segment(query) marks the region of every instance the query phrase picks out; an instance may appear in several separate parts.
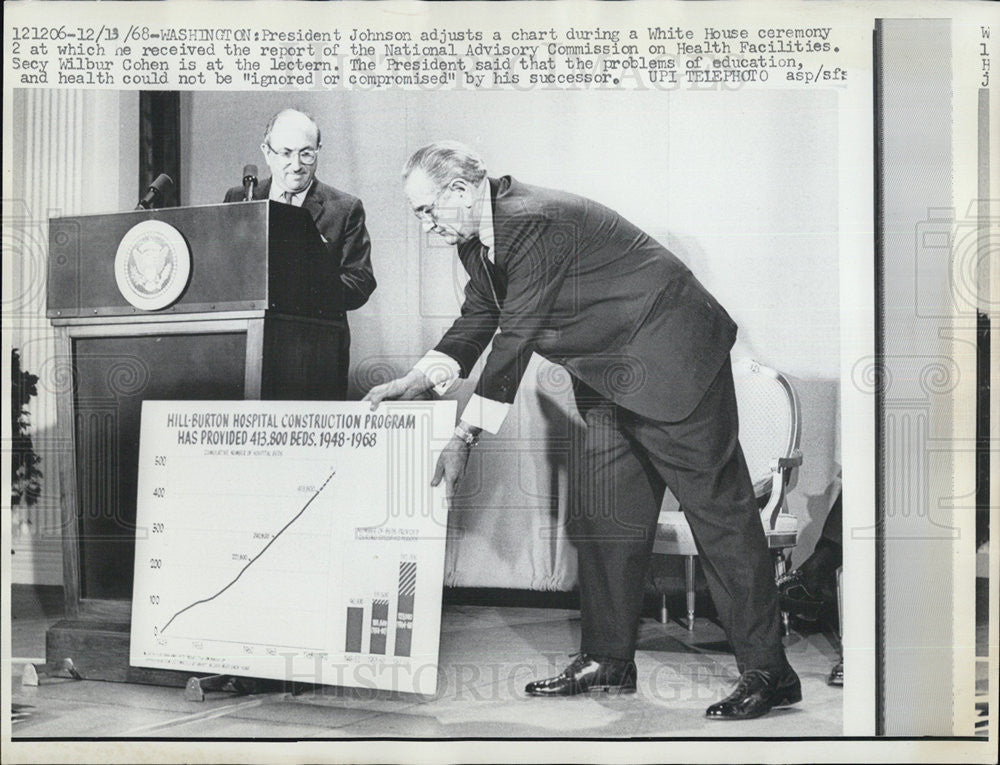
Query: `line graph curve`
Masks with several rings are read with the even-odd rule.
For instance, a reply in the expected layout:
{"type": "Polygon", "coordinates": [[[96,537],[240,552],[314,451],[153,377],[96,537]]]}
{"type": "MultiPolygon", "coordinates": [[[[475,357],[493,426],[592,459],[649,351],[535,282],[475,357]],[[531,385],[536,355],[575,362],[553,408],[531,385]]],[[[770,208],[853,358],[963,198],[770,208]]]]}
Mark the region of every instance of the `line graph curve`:
{"type": "Polygon", "coordinates": [[[212,595],[193,602],[175,612],[159,631],[159,635],[163,635],[169,627],[178,617],[196,607],[213,601],[235,585],[248,569],[276,542],[278,538],[298,520],[326,487],[338,471],[333,470],[297,513],[276,533],[272,537],[264,547],[246,563],[233,579],[212,595]]]}

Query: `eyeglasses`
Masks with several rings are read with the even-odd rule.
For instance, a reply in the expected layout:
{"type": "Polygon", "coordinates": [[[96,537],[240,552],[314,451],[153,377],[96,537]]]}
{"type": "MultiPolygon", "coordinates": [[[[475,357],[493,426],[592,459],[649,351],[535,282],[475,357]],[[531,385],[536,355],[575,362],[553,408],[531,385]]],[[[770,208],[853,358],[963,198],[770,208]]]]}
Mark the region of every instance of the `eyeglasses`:
{"type": "Polygon", "coordinates": [[[437,222],[437,216],[435,210],[437,204],[441,197],[445,192],[450,190],[450,183],[441,188],[431,203],[418,207],[413,210],[414,214],[419,221],[433,223],[437,222]]]}
{"type": "Polygon", "coordinates": [[[286,163],[291,161],[296,154],[300,163],[304,165],[311,165],[315,163],[317,159],[319,148],[311,148],[309,147],[298,150],[284,149],[280,151],[276,150],[266,141],[265,145],[270,152],[282,158],[286,163]]]}

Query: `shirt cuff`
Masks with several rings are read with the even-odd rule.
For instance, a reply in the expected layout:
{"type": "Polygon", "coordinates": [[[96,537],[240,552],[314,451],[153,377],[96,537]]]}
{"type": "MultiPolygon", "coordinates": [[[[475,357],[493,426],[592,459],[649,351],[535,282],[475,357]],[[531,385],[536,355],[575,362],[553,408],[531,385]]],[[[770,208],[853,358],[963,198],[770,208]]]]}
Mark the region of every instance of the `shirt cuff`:
{"type": "Polygon", "coordinates": [[[461,420],[473,426],[478,427],[492,434],[496,434],[504,421],[511,407],[510,404],[496,401],[473,394],[462,413],[461,420]]]}
{"type": "Polygon", "coordinates": [[[457,361],[448,355],[436,350],[430,350],[414,365],[413,369],[420,371],[433,383],[435,393],[441,396],[445,395],[454,388],[460,377],[460,367],[457,361]]]}

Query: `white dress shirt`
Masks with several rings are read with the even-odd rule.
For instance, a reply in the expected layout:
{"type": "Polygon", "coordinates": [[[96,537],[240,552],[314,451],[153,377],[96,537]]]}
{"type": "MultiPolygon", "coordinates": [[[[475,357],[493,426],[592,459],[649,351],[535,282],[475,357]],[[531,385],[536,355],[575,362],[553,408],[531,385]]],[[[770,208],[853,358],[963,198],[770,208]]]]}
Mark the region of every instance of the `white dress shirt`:
{"type": "MultiPolygon", "coordinates": [[[[434,385],[434,391],[439,395],[444,395],[454,389],[460,377],[460,364],[448,355],[435,350],[430,350],[414,365],[414,369],[423,372],[434,385]]],[[[489,399],[473,394],[462,413],[461,420],[471,425],[495,434],[500,428],[510,409],[510,404],[489,399]]],[[[479,230],[479,240],[488,249],[487,257],[493,264],[495,246],[492,202],[489,182],[487,178],[484,183],[479,230]]]]}

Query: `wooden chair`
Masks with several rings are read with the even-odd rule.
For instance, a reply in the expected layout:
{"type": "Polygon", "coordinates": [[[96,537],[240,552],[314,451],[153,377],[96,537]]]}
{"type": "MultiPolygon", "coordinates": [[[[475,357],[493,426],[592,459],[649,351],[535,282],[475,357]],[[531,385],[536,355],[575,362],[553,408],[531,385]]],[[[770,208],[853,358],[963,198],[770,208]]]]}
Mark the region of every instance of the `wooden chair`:
{"type": "MultiPolygon", "coordinates": [[[[787,510],[786,493],[793,486],[796,469],[801,465],[799,401],[789,381],[779,372],[749,359],[734,361],[733,369],[739,416],[739,436],[760,508],[761,519],[774,561],[776,579],[786,572],[785,551],[797,545],[798,519],[787,510]]],[[[661,511],[653,553],[685,556],[686,602],[689,630],[694,628],[695,598],[695,566],[698,552],[683,510],[661,511]]],[[[668,620],[665,594],[661,594],[661,622],[668,620]]],[[[788,629],[788,614],[783,612],[782,617],[786,634],[788,629]]]]}

